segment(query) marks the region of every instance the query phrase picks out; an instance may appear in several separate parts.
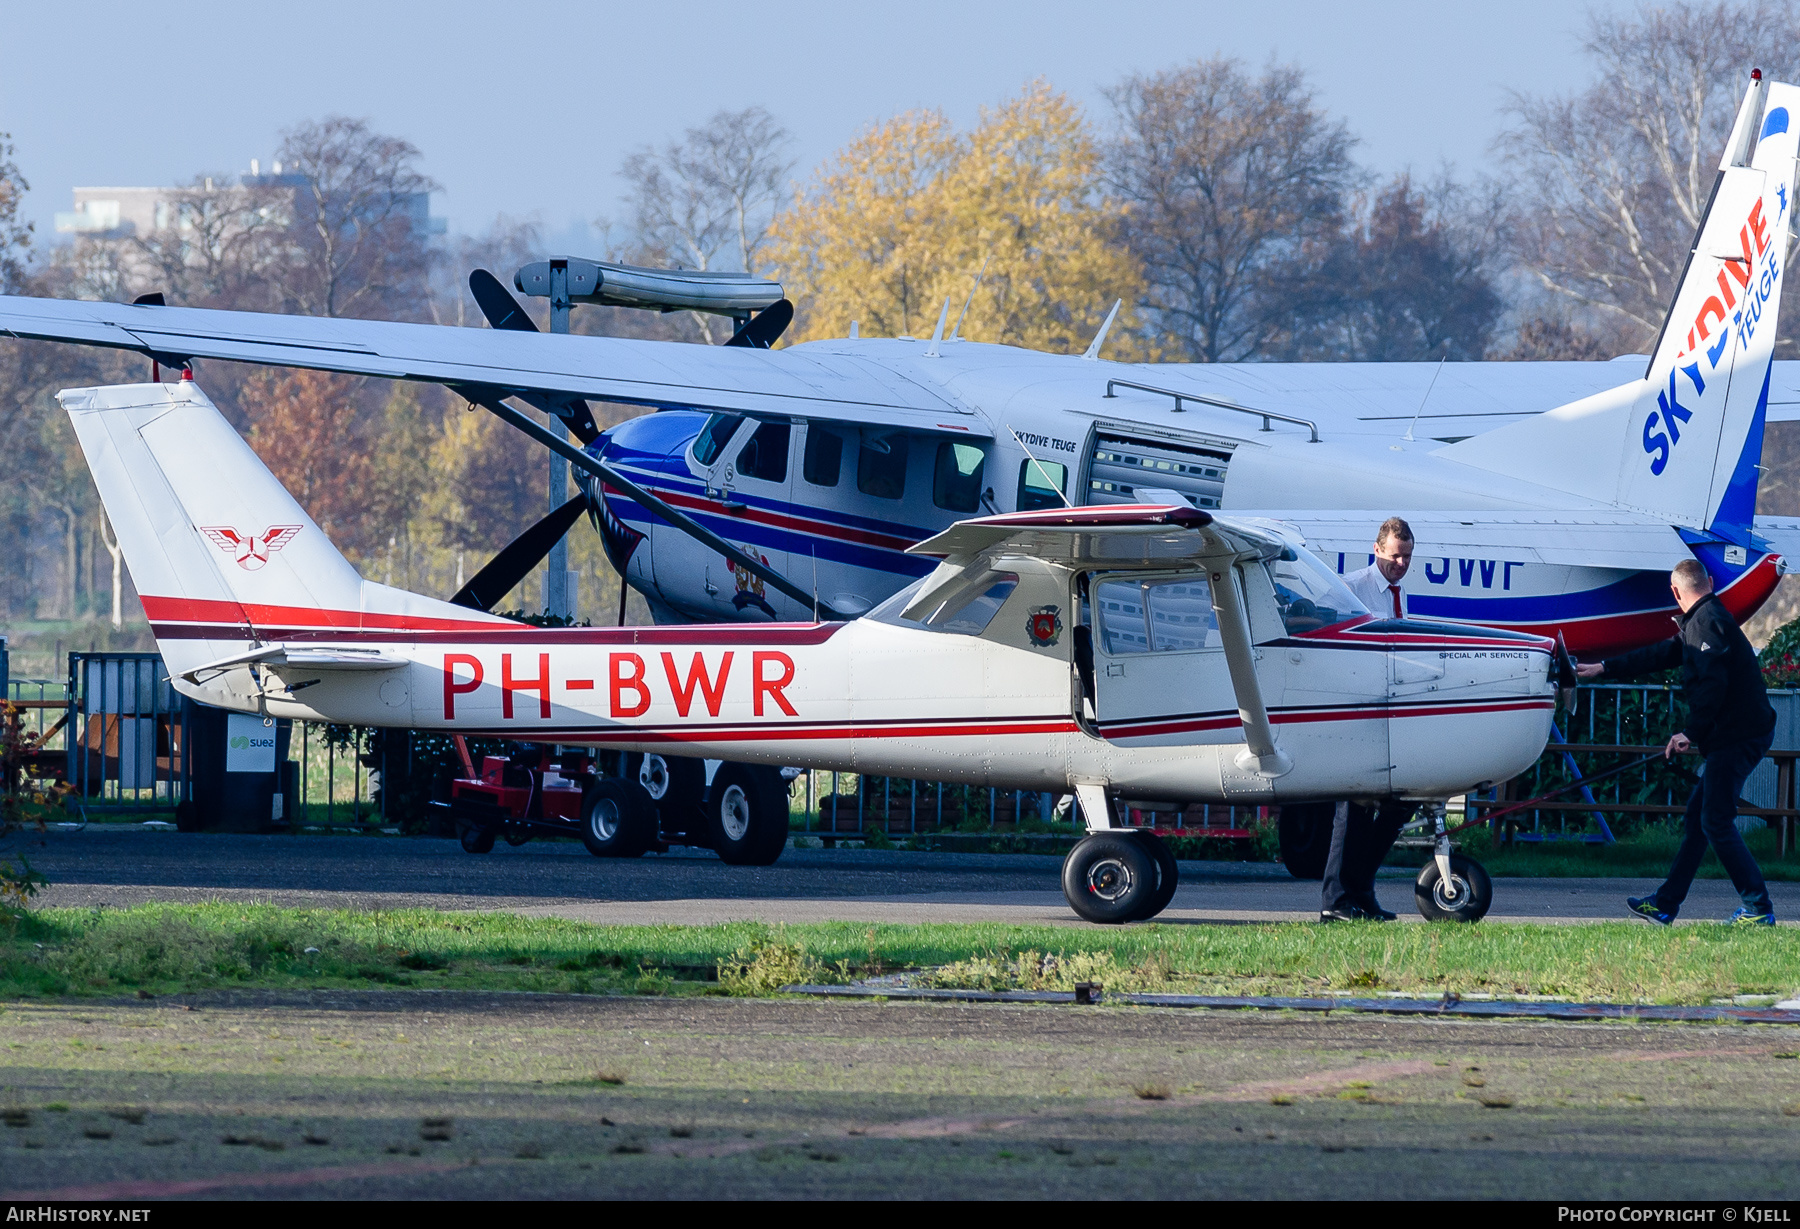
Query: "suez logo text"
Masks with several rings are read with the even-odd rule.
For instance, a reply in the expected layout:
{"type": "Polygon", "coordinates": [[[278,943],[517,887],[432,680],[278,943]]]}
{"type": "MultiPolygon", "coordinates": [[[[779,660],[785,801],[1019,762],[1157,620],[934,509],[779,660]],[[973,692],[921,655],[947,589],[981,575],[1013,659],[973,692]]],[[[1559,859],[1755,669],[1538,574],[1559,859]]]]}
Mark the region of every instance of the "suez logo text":
{"type": "MultiPolygon", "coordinates": [[[[1647,415],[1642,432],[1642,448],[1650,457],[1650,473],[1659,476],[1666,470],[1673,448],[1681,443],[1683,425],[1692,418],[1693,409],[1680,403],[1677,372],[1686,376],[1696,397],[1704,396],[1706,385],[1698,355],[1704,354],[1708,374],[1715,372],[1735,329],[1740,351],[1748,346],[1768,300],[1776,293],[1779,280],[1779,253],[1770,241],[1770,228],[1760,196],[1753,204],[1739,235],[1740,254],[1718,256],[1724,265],[1716,274],[1717,293],[1705,298],[1686,334],[1686,346],[1668,372],[1668,388],[1657,392],[1657,408],[1647,415]],[[1766,257],[1766,262],[1753,278],[1752,270],[1756,261],[1766,257]],[[1715,326],[1717,338],[1708,344],[1715,326]],[[1691,355],[1695,361],[1683,363],[1691,355]]],[[[1777,229],[1788,205],[1786,185],[1779,185],[1777,229]]]]}
{"type": "MultiPolygon", "coordinates": [[[[699,701],[709,716],[718,717],[739,653],[725,650],[710,669],[704,653],[694,652],[684,666],[673,652],[645,655],[627,650],[607,653],[607,678],[567,678],[560,685],[565,692],[590,692],[603,687],[608,693],[608,713],[615,718],[635,718],[647,713],[662,683],[679,717],[687,718],[699,701]]],[[[747,672],[737,666],[737,677],[748,681],[753,716],[799,715],[784,691],[794,682],[795,664],[786,652],[753,650],[747,672]]],[[[537,716],[548,719],[552,714],[553,677],[549,653],[537,653],[535,664],[515,664],[513,653],[500,654],[499,687],[502,719],[515,718],[515,696],[523,692],[537,697],[537,716]]],[[[443,669],[444,719],[456,718],[456,697],[479,691],[487,677],[481,658],[469,653],[445,653],[443,669]]]]}

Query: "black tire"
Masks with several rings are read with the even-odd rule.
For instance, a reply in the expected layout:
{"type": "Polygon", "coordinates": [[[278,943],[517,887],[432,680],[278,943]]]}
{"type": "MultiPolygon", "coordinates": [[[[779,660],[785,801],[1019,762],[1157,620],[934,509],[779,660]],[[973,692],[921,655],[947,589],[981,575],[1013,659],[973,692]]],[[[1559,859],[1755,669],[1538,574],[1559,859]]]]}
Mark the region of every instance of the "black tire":
{"type": "Polygon", "coordinates": [[[1415,881],[1415,903],[1421,915],[1428,921],[1477,922],[1488,912],[1492,901],[1492,886],[1490,877],[1479,862],[1460,854],[1452,854],[1450,860],[1451,876],[1459,894],[1453,899],[1446,899],[1435,858],[1427,862],[1415,881]]]}
{"type": "Polygon", "coordinates": [[[1062,885],[1066,900],[1078,915],[1089,921],[1102,924],[1122,924],[1136,919],[1156,893],[1158,882],[1157,861],[1138,835],[1120,832],[1102,832],[1089,835],[1079,842],[1065,859],[1062,874],[1062,885]]]}
{"type": "Polygon", "coordinates": [[[729,763],[721,765],[708,789],[705,804],[706,832],[712,847],[726,864],[766,866],[775,863],[785,848],[788,835],[789,813],[787,785],[776,768],[729,763]]]}
{"type": "Polygon", "coordinates": [[[598,857],[637,857],[642,855],[656,839],[655,811],[644,791],[635,781],[606,778],[592,781],[584,792],[581,813],[580,837],[590,852],[598,857]]]}
{"type": "Polygon", "coordinates": [[[1156,867],[1157,885],[1138,914],[1130,920],[1147,921],[1163,912],[1171,902],[1179,883],[1179,869],[1177,861],[1167,842],[1154,832],[1145,831],[1134,834],[1150,855],[1156,867]]]}
{"type": "Polygon", "coordinates": [[[665,756],[653,753],[631,753],[625,758],[624,776],[642,786],[656,809],[660,832],[669,835],[682,835],[704,839],[706,834],[704,807],[706,788],[703,762],[695,759],[665,756]]]}
{"type": "Polygon", "coordinates": [[[463,850],[471,854],[485,854],[492,851],[495,845],[496,833],[491,829],[482,828],[472,824],[464,824],[459,831],[459,841],[463,850]]]}
{"type": "Polygon", "coordinates": [[[1300,804],[1282,804],[1278,821],[1278,832],[1281,860],[1294,878],[1304,880],[1322,880],[1330,846],[1336,802],[1320,802],[1300,804]]]}

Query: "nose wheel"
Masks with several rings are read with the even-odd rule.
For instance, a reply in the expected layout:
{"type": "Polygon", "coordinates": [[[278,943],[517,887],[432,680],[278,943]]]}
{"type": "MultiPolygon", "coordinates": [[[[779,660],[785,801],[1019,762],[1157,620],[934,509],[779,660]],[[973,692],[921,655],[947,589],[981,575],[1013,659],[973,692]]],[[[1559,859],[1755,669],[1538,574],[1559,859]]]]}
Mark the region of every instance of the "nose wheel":
{"type": "Polygon", "coordinates": [[[1452,852],[1447,832],[1442,804],[1428,809],[1436,828],[1436,844],[1433,857],[1421,870],[1415,882],[1415,905],[1426,921],[1476,922],[1486,915],[1492,901],[1492,885],[1490,877],[1479,862],[1462,854],[1452,852]]]}

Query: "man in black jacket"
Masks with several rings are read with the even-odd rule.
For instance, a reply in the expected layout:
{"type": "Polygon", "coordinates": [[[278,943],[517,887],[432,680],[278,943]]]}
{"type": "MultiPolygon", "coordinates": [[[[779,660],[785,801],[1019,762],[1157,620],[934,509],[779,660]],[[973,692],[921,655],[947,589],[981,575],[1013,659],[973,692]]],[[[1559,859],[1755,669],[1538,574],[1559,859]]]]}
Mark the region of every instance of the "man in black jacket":
{"type": "Polygon", "coordinates": [[[1761,871],[1734,825],[1741,786],[1769,749],[1776,721],[1753,649],[1725,607],[1713,594],[1711,577],[1696,559],[1678,563],[1671,575],[1671,589],[1682,612],[1675,620],[1680,632],[1666,641],[1597,663],[1577,666],[1579,677],[1623,679],[1679,666],[1689,714],[1684,730],[1671,735],[1663,755],[1697,749],[1705,758],[1701,778],[1687,803],[1684,838],[1666,881],[1648,897],[1627,899],[1632,914],[1663,925],[1672,923],[1688,891],[1709,840],[1744,902],[1728,921],[1735,924],[1775,925],[1772,905],[1761,871]]]}

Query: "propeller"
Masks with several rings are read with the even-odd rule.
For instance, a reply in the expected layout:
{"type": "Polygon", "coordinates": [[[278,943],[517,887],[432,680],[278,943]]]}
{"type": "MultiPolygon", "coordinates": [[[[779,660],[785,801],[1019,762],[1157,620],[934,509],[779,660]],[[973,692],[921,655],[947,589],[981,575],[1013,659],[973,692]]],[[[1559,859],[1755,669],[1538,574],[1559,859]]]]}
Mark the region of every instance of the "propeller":
{"type": "Polygon", "coordinates": [[[783,297],[743,324],[723,345],[766,349],[770,348],[792,322],[794,311],[792,302],[783,297]]]}
{"type": "MultiPolygon", "coordinates": [[[[512,294],[487,270],[478,268],[469,275],[470,291],[493,330],[539,333],[538,328],[512,294]]],[[[594,443],[600,433],[587,402],[579,398],[556,400],[537,392],[521,392],[516,395],[541,411],[564,419],[572,432],[584,446],[594,443]]]]}
{"type": "Polygon", "coordinates": [[[1563,634],[1559,628],[1556,638],[1555,669],[1560,704],[1565,708],[1572,706],[1579,679],[1574,660],[1567,650],[1563,634]]]}
{"type": "Polygon", "coordinates": [[[562,539],[587,509],[587,497],[580,494],[542,518],[506,546],[450,599],[453,604],[485,611],[525,578],[549,553],[553,546],[562,539]]]}

